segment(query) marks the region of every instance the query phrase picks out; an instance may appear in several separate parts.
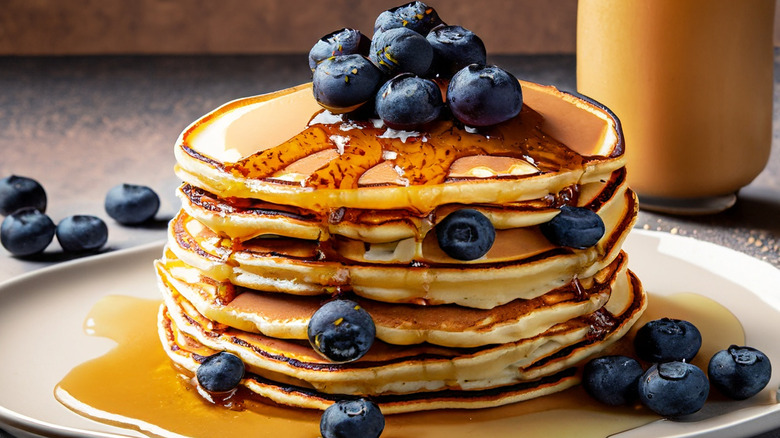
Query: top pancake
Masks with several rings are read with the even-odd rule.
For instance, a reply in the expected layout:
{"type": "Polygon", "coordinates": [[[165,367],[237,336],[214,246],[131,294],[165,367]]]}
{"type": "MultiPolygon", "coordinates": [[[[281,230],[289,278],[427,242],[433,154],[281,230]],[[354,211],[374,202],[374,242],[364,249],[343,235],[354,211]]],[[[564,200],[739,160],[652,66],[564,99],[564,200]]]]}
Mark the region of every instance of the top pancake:
{"type": "Polygon", "coordinates": [[[231,102],[202,117],[183,132],[176,144],[177,175],[186,182],[223,198],[248,198],[324,212],[339,208],[407,209],[425,212],[444,204],[463,203],[504,204],[542,198],[570,186],[601,180],[624,165],[622,136],[617,119],[600,105],[561,92],[554,88],[522,82],[525,104],[520,115],[506,122],[478,132],[449,121],[437,121],[423,133],[399,132],[386,128],[376,121],[348,121],[321,110],[313,99],[309,84],[266,95],[231,102]]]}

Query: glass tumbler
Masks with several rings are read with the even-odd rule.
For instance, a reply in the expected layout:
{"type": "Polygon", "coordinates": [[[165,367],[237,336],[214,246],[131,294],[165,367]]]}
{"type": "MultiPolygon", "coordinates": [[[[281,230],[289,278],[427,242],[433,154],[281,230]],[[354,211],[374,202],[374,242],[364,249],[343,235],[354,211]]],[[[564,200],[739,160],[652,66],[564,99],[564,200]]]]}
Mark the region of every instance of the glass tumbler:
{"type": "Polygon", "coordinates": [[[608,106],[620,118],[625,136],[628,182],[638,194],[641,208],[683,214],[711,213],[721,211],[734,204],[738,190],[752,181],[766,165],[771,150],[773,87],[773,28],[775,0],[579,0],[577,24],[577,87],[579,92],[608,106]]]}

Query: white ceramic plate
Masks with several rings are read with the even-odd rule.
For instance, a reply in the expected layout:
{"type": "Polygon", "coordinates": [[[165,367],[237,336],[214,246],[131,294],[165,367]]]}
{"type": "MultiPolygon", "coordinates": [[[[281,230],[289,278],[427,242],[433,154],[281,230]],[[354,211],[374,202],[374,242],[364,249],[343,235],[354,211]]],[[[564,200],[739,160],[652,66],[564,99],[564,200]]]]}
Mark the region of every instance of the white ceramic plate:
{"type": "MultiPolygon", "coordinates": [[[[114,345],[112,341],[85,335],[82,328],[84,317],[96,302],[105,295],[118,294],[144,298],[158,298],[151,262],[161,254],[162,243],[79,260],[44,269],[0,284],[0,424],[16,436],[79,437],[142,436],[135,432],[97,423],[74,414],[55,400],[53,390],[66,373],[78,364],[104,353],[114,345]]],[[[775,339],[780,330],[780,270],[749,256],[712,244],[669,234],[634,230],[625,244],[630,260],[630,265],[651,293],[660,295],[688,291],[705,294],[730,310],[742,322],[747,344],[763,350],[780,370],[780,344],[775,339]]],[[[702,418],[687,422],[658,421],[617,435],[621,437],[723,437],[748,436],[780,427],[780,404],[775,403],[780,374],[777,370],[766,389],[751,401],[714,404],[702,418]]]]}

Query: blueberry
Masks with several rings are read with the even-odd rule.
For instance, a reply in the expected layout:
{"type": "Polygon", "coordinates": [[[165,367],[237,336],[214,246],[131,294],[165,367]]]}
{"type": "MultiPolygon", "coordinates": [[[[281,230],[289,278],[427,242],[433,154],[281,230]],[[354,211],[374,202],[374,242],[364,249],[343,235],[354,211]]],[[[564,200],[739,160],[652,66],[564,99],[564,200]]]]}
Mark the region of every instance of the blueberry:
{"type": "Polygon", "coordinates": [[[605,232],[605,226],[600,216],[591,210],[582,207],[562,206],[559,213],[554,218],[547,222],[540,225],[540,230],[550,242],[556,245],[578,249],[583,249],[588,248],[596,244],[603,236],[605,232]]]}
{"type": "Polygon", "coordinates": [[[426,35],[429,31],[443,22],[434,8],[427,6],[424,2],[415,1],[385,11],[380,14],[375,21],[374,29],[375,35],[382,32],[396,28],[408,28],[422,35],[426,35]]]}
{"type": "Polygon", "coordinates": [[[640,379],[638,386],[639,398],[642,404],[656,413],[665,417],[676,417],[691,414],[700,410],[706,401],[709,391],[709,383],[705,374],[700,368],[685,362],[666,362],[652,365],[640,379]]]}
{"type": "Polygon", "coordinates": [[[638,382],[644,371],[638,361],[629,357],[617,355],[599,357],[591,360],[584,366],[582,381],[584,388],[589,395],[600,402],[614,406],[633,404],[638,398],[638,382]]]}
{"type": "Polygon", "coordinates": [[[67,252],[83,252],[96,251],[104,246],[107,240],[108,234],[108,229],[104,221],[97,217],[88,215],[73,215],[62,220],[57,224],[56,231],[56,236],[63,250],[67,252]]]}
{"type": "Polygon", "coordinates": [[[661,318],[647,323],[638,330],[634,339],[636,354],[642,359],[649,362],[691,361],[698,352],[702,343],[702,338],[700,332],[694,325],[687,321],[668,318],[661,318]]]}
{"type": "Polygon", "coordinates": [[[352,300],[337,299],[326,303],[313,314],[307,328],[308,338],[313,348],[319,353],[330,360],[338,363],[354,361],[362,357],[369,349],[374,342],[376,330],[374,323],[369,313],[352,300]]]}
{"type": "Polygon", "coordinates": [[[384,84],[378,92],[375,101],[376,112],[386,125],[394,129],[413,130],[438,118],[444,105],[440,89],[437,84],[428,79],[424,79],[408,73],[404,73],[395,77],[384,84]]]}
{"type": "Polygon", "coordinates": [[[354,54],[337,56],[325,59],[315,69],[312,80],[314,97],[320,105],[334,113],[344,113],[353,111],[372,99],[384,78],[381,72],[367,59],[361,55],[354,54]]]}
{"type": "Polygon", "coordinates": [[[43,251],[51,242],[55,234],[55,225],[49,217],[35,208],[27,207],[15,211],[9,215],[4,219],[0,228],[0,241],[5,248],[11,253],[18,256],[27,256],[37,254],[43,251]]]}
{"type": "Polygon", "coordinates": [[[130,225],[140,224],[153,218],[159,209],[160,203],[158,195],[149,187],[139,185],[121,184],[110,189],[107,193],[104,206],[108,215],[121,224],[130,225]]]}
{"type": "Polygon", "coordinates": [[[405,72],[409,72],[421,76],[425,75],[431,67],[433,59],[433,49],[425,37],[407,28],[394,28],[374,36],[369,53],[369,58],[381,71],[388,75],[394,75],[405,72]]]}
{"type": "Polygon", "coordinates": [[[223,393],[231,391],[237,387],[244,376],[245,370],[245,366],[242,360],[234,354],[222,351],[207,357],[199,366],[196,371],[196,377],[199,384],[202,388],[211,393],[223,393]]]}
{"type": "Polygon", "coordinates": [[[447,102],[454,116],[467,126],[476,127],[483,127],[498,124],[514,117],[520,113],[523,103],[522,89],[517,79],[510,73],[495,66],[487,66],[476,64],[472,64],[456,72],[449,84],[447,92],[447,102]]]}
{"type": "Polygon", "coordinates": [[[320,431],[323,438],[379,438],[385,426],[385,419],[380,409],[373,401],[363,399],[355,400],[340,400],[329,407],[323,412],[320,422],[320,431]]]}
{"type": "Polygon", "coordinates": [[[433,70],[442,77],[450,78],[458,71],[471,64],[486,65],[486,49],[481,39],[471,31],[460,26],[450,26],[440,25],[427,34],[426,38],[431,45],[434,53],[433,70]]]}
{"type": "Polygon", "coordinates": [[[44,189],[36,180],[26,177],[11,175],[0,180],[0,214],[6,216],[24,207],[32,207],[44,213],[47,205],[47,197],[44,189]]]}
{"type": "Polygon", "coordinates": [[[439,223],[435,227],[436,234],[439,246],[450,257],[460,260],[475,260],[485,255],[490,249],[494,243],[496,234],[494,226],[488,218],[478,211],[470,209],[460,209],[451,213],[439,223]]]}
{"type": "Polygon", "coordinates": [[[317,65],[325,59],[334,56],[354,54],[358,54],[367,56],[369,51],[371,40],[364,35],[359,30],[344,28],[326,35],[319,39],[311,49],[308,56],[310,69],[314,71],[317,65]]]}
{"type": "Polygon", "coordinates": [[[769,382],[771,375],[771,364],[769,358],[762,352],[752,347],[731,345],[727,350],[722,350],[713,355],[708,366],[708,373],[710,381],[721,393],[733,399],[742,400],[753,396],[760,392],[769,382]]]}

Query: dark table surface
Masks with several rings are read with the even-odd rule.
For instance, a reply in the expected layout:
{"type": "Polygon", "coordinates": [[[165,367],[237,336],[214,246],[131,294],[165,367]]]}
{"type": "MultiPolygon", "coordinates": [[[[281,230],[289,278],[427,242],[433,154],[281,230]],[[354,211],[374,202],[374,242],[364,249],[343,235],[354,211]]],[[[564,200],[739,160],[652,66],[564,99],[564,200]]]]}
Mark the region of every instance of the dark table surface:
{"type": "MultiPolygon", "coordinates": [[[[308,81],[310,76],[304,55],[276,55],[272,56],[132,57],[0,57],[0,177],[15,174],[35,178],[46,188],[49,198],[48,213],[55,223],[72,214],[91,214],[103,218],[109,226],[109,241],[103,252],[114,251],[164,239],[166,223],[180,207],[174,192],[179,183],[172,170],[174,164],[173,145],[180,132],[197,117],[232,99],[273,91],[308,81]],[[161,197],[161,208],[154,223],[136,227],[121,226],[108,217],[103,208],[104,193],[121,182],[151,186],[161,197]]],[[[706,216],[674,216],[641,211],[635,227],[687,236],[725,246],[780,267],[780,70],[776,68],[775,76],[772,156],[766,170],[740,192],[736,205],[723,213],[706,216]]],[[[489,60],[509,70],[522,79],[556,86],[564,90],[575,90],[575,57],[563,55],[537,56],[496,56],[489,60]]],[[[74,257],[62,252],[55,240],[44,254],[34,259],[14,258],[0,247],[0,282],[74,257]]]]}

